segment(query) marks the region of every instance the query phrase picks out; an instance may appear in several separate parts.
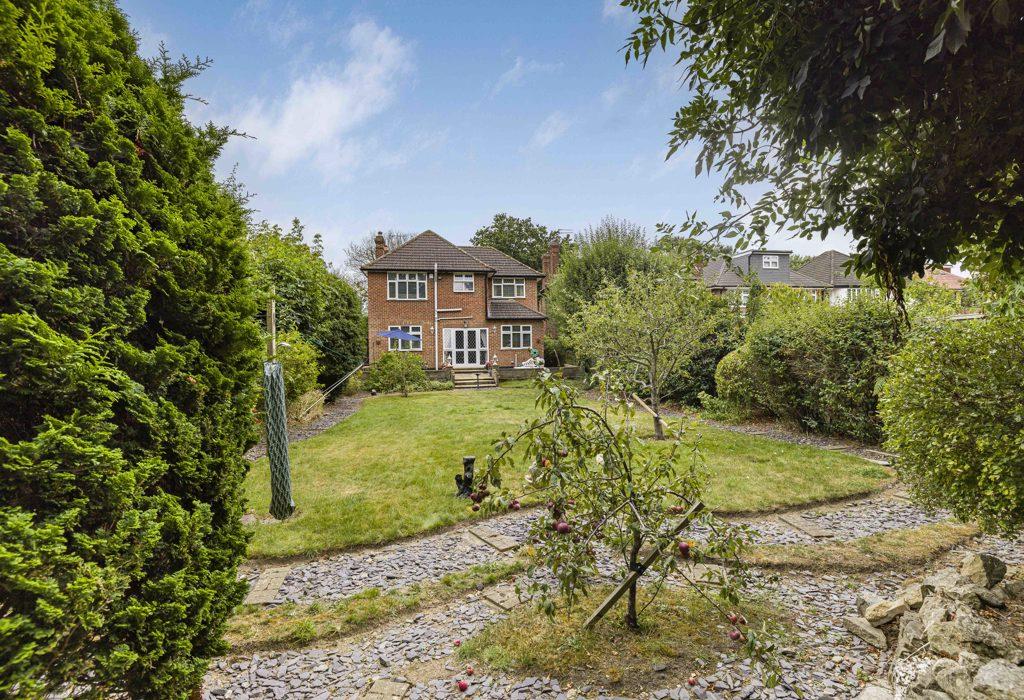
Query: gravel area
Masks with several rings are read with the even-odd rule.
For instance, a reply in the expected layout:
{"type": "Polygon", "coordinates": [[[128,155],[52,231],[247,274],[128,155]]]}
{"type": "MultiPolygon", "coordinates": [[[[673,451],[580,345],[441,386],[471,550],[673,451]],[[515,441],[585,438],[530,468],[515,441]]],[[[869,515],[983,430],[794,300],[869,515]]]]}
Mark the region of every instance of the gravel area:
{"type": "MultiPolygon", "coordinates": [[[[288,440],[290,444],[310,438],[332,427],[357,411],[366,395],[357,395],[349,397],[338,397],[335,401],[325,404],[323,412],[318,418],[307,424],[299,426],[288,426],[288,440]]],[[[265,438],[261,437],[260,442],[248,450],[244,456],[247,460],[254,461],[266,455],[266,445],[265,438]]]]}
{"type": "MultiPolygon", "coordinates": [[[[530,509],[497,516],[486,520],[470,521],[450,530],[373,549],[335,555],[295,565],[289,573],[274,603],[303,602],[318,599],[337,599],[370,588],[385,590],[403,587],[417,582],[438,580],[446,574],[464,570],[472,566],[509,558],[510,554],[500,552],[467,533],[471,527],[483,526],[521,542],[525,542],[531,522],[545,512],[540,509],[530,509]]],[[[945,519],[947,514],[928,515],[908,502],[883,495],[828,511],[810,511],[802,515],[817,525],[836,533],[832,541],[852,539],[884,531],[913,527],[945,519]]],[[[756,534],[756,542],[763,544],[812,544],[818,540],[772,517],[744,521],[756,534]]],[[[599,562],[600,573],[605,576],[614,576],[622,564],[610,554],[599,562]]],[[[707,538],[707,531],[696,525],[688,536],[698,542],[707,538]]],[[[245,575],[251,582],[258,572],[248,570],[245,575]]]]}
{"type": "Polygon", "coordinates": [[[896,529],[909,529],[948,520],[950,516],[949,512],[941,511],[931,514],[908,501],[902,499],[881,497],[854,503],[840,509],[823,512],[810,511],[802,515],[817,526],[833,532],[835,540],[850,540],[896,529]]]}
{"type": "MultiPolygon", "coordinates": [[[[557,679],[481,673],[468,677],[455,655],[455,639],[467,639],[504,614],[484,604],[478,592],[463,599],[330,647],[217,660],[206,677],[204,698],[350,698],[363,696],[377,678],[411,683],[407,698],[535,698],[618,697],[613,691],[602,687],[562,688],[557,679]],[[464,694],[454,685],[461,679],[470,682],[464,694]]],[[[642,698],[700,698],[707,700],[734,698],[855,698],[863,680],[883,674],[889,655],[871,648],[844,630],[840,619],[854,610],[857,593],[866,590],[885,596],[897,592],[908,575],[889,571],[860,576],[833,575],[801,571],[784,573],[754,572],[757,589],[791,611],[796,635],[781,656],[785,684],[773,689],[763,688],[760,671],[748,660],[725,655],[698,670],[698,685],[651,689],[642,698]]],[[[509,556],[469,536],[466,531],[479,524],[523,542],[531,520],[544,514],[539,508],[467,523],[448,531],[371,550],[333,556],[296,566],[285,580],[278,602],[335,599],[369,587],[396,588],[509,556]]],[[[834,531],[837,539],[850,539],[897,528],[914,527],[943,519],[945,514],[927,514],[904,500],[882,495],[833,508],[816,509],[801,514],[818,526],[834,531]]],[[[988,551],[1011,563],[1024,563],[1024,538],[1011,541],[986,536],[959,548],[948,556],[958,558],[966,551],[988,551]]],[[[816,541],[772,517],[745,520],[762,542],[791,543],[816,541]]],[[[618,568],[611,557],[602,557],[601,573],[608,577],[618,568]]]]}
{"type": "Polygon", "coordinates": [[[510,558],[511,554],[503,554],[468,533],[469,528],[483,524],[503,534],[508,534],[523,542],[530,519],[539,516],[539,511],[519,511],[485,521],[473,521],[453,530],[412,540],[399,542],[377,549],[337,555],[295,566],[286,578],[277,602],[295,602],[316,599],[337,599],[371,587],[387,590],[427,580],[436,581],[446,574],[464,570],[474,565],[510,558]]]}

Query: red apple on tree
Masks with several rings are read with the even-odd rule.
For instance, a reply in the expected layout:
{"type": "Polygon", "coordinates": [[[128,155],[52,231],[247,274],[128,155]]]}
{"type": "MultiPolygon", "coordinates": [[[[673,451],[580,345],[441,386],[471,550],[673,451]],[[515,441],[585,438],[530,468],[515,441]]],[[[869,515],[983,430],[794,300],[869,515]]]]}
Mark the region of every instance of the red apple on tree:
{"type": "Polygon", "coordinates": [[[472,507],[472,511],[474,511],[475,512],[480,510],[480,505],[478,504],[474,504],[472,507]]]}
{"type": "Polygon", "coordinates": [[[680,541],[678,544],[678,549],[682,558],[687,559],[690,557],[691,544],[687,541],[680,541]]]}
{"type": "Polygon", "coordinates": [[[556,531],[560,534],[568,534],[571,530],[571,526],[567,522],[563,521],[559,521],[555,527],[556,531]]]}
{"type": "Polygon", "coordinates": [[[734,641],[738,641],[742,639],[742,635],[740,631],[736,629],[734,629],[729,632],[729,638],[734,641]]]}
{"type": "Polygon", "coordinates": [[[728,621],[733,624],[737,623],[739,618],[738,617],[736,613],[730,612],[727,616],[728,621]]]}

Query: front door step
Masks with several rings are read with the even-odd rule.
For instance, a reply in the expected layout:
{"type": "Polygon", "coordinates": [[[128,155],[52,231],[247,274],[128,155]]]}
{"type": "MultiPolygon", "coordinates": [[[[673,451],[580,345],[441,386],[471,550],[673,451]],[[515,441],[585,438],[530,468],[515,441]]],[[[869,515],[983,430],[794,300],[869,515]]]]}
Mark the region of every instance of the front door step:
{"type": "Polygon", "coordinates": [[[819,539],[830,538],[834,536],[834,533],[819,526],[812,521],[798,514],[784,514],[779,516],[779,520],[804,533],[814,538],[819,539]]]}

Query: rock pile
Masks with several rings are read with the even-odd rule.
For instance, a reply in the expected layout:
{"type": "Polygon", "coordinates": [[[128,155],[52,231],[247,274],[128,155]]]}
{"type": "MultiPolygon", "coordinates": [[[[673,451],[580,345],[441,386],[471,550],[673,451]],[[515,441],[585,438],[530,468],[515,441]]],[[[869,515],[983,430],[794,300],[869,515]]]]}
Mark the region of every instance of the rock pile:
{"type": "MultiPolygon", "coordinates": [[[[890,637],[896,636],[892,655],[892,674],[899,696],[912,700],[977,700],[996,699],[1024,700],[1024,651],[1015,645],[989,619],[986,608],[1005,608],[1009,601],[1024,598],[1024,571],[1019,566],[1009,572],[1005,563],[992,555],[972,553],[965,557],[958,568],[945,568],[917,582],[908,583],[894,599],[883,599],[871,594],[862,594],[857,601],[858,615],[845,617],[843,623],[847,630],[879,649],[888,649],[890,637]],[[889,639],[881,628],[888,625],[889,639]]],[[[860,697],[866,700],[891,700],[898,695],[877,686],[869,686],[860,697]]]]}

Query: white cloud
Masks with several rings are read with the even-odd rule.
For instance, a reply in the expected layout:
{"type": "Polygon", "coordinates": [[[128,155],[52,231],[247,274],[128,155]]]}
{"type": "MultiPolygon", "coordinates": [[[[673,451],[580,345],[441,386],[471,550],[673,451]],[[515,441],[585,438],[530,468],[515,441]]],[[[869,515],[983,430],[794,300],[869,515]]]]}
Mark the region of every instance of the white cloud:
{"type": "Polygon", "coordinates": [[[602,102],[607,109],[618,103],[625,94],[627,90],[626,86],[620,83],[610,86],[601,93],[601,98],[602,102]]]}
{"type": "Polygon", "coordinates": [[[273,3],[268,0],[250,0],[238,11],[238,15],[249,23],[251,27],[267,34],[274,43],[280,46],[289,46],[297,37],[313,28],[313,24],[307,16],[303,15],[294,3],[290,1],[283,3],[273,3]]]}
{"type": "Polygon", "coordinates": [[[527,75],[535,73],[548,73],[562,69],[562,63],[546,63],[525,59],[521,56],[516,56],[512,66],[498,78],[491,91],[491,97],[495,96],[505,88],[521,84],[527,75]]]}
{"type": "Polygon", "coordinates": [[[566,115],[560,111],[556,111],[549,115],[538,127],[534,133],[529,143],[529,149],[543,149],[565,134],[571,124],[571,120],[566,115]]]}
{"type": "Polygon", "coordinates": [[[619,0],[604,0],[602,10],[602,17],[606,19],[617,19],[622,18],[629,14],[629,10],[621,5],[619,0]]]}
{"type": "Polygon", "coordinates": [[[374,118],[386,111],[395,101],[401,79],[412,70],[411,48],[390,30],[371,21],[362,21],[351,28],[345,40],[352,56],[344,65],[322,64],[293,79],[285,95],[277,99],[255,99],[246,106],[241,115],[228,121],[258,140],[243,143],[238,146],[259,160],[258,167],[265,174],[278,174],[301,162],[309,162],[325,174],[346,180],[380,148],[376,138],[360,131],[374,118]]]}

